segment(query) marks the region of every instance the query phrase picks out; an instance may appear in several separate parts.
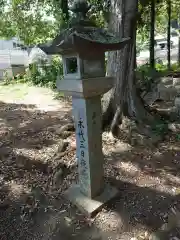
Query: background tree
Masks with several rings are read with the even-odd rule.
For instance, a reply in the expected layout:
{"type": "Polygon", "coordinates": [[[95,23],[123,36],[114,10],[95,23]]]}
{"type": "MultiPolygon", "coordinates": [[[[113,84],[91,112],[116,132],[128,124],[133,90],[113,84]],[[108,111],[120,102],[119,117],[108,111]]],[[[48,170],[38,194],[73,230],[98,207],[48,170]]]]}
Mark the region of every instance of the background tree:
{"type": "Polygon", "coordinates": [[[171,0],[167,0],[167,12],[168,18],[167,33],[167,60],[168,64],[167,65],[169,70],[171,67],[171,0]]]}
{"type": "Polygon", "coordinates": [[[178,47],[178,58],[177,60],[180,67],[180,2],[176,0],[171,0],[172,4],[171,3],[172,7],[172,24],[174,25],[174,29],[177,31],[179,40],[178,47]]]}
{"type": "Polygon", "coordinates": [[[150,19],[151,19],[150,24],[150,50],[149,48],[150,54],[150,65],[151,69],[154,69],[155,67],[155,53],[154,49],[155,45],[155,39],[154,41],[155,37],[155,0],[151,0],[150,7],[151,11],[149,12],[151,13],[150,16],[151,14],[150,19]]]}
{"type": "Polygon", "coordinates": [[[124,119],[129,119],[133,120],[137,123],[141,124],[145,121],[150,120],[150,116],[144,106],[142,100],[139,95],[137,91],[136,85],[135,70],[134,72],[135,65],[136,51],[135,51],[137,19],[138,17],[138,1],[130,1],[132,0],[122,1],[116,0],[111,3],[110,13],[111,12],[109,25],[110,29],[115,33],[119,35],[120,38],[125,38],[130,37],[131,41],[125,48],[120,51],[110,53],[109,56],[107,70],[108,74],[116,77],[115,87],[108,93],[104,96],[103,100],[104,120],[104,127],[109,126],[114,135],[118,133],[118,125],[123,122],[124,119]]]}
{"type": "Polygon", "coordinates": [[[57,7],[57,1],[42,1],[16,0],[8,1],[3,0],[3,2],[0,6],[1,15],[0,16],[0,37],[10,38],[16,36],[18,37],[27,44],[34,44],[48,40],[55,36],[56,33],[63,21],[63,15],[60,9],[60,6],[57,7]]]}
{"type": "Polygon", "coordinates": [[[179,38],[178,45],[178,64],[180,67],[180,28],[178,31],[178,40],[179,38]]]}

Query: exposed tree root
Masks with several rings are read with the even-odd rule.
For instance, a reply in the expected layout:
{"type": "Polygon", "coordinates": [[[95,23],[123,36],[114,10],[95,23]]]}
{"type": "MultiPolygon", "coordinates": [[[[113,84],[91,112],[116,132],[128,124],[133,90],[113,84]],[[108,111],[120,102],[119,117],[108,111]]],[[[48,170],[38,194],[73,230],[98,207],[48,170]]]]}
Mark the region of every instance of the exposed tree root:
{"type": "Polygon", "coordinates": [[[123,139],[129,143],[134,145],[136,143],[143,144],[147,144],[147,140],[151,144],[155,144],[162,139],[162,135],[154,132],[153,127],[161,118],[157,113],[153,114],[148,106],[145,106],[143,101],[138,96],[135,101],[132,101],[133,107],[129,104],[122,104],[122,108],[118,107],[116,109],[113,105],[113,100],[111,99],[108,106],[103,114],[103,130],[107,130],[111,131],[114,137],[123,139]]]}

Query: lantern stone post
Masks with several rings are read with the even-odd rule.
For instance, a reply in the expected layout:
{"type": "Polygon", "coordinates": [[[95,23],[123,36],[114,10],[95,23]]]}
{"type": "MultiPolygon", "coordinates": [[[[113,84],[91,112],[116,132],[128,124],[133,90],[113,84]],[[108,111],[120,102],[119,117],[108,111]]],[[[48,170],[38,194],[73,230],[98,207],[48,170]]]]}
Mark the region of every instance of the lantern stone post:
{"type": "Polygon", "coordinates": [[[71,24],[71,26],[59,35],[49,44],[38,46],[48,54],[62,54],[64,74],[64,79],[57,81],[57,89],[67,95],[72,96],[72,102],[76,133],[76,140],[77,148],[76,152],[78,164],[79,182],[71,187],[65,192],[65,196],[80,209],[88,215],[91,216],[108,201],[114,197],[118,192],[115,188],[105,183],[104,178],[104,172],[103,167],[104,159],[102,151],[102,129],[101,124],[102,120],[101,107],[101,98],[103,94],[110,90],[113,86],[113,77],[106,77],[105,60],[105,52],[122,49],[129,39],[119,39],[104,29],[98,28],[91,22],[87,19],[86,15],[90,8],[87,2],[83,0],[76,0],[72,9],[74,13],[75,17],[71,24]]]}

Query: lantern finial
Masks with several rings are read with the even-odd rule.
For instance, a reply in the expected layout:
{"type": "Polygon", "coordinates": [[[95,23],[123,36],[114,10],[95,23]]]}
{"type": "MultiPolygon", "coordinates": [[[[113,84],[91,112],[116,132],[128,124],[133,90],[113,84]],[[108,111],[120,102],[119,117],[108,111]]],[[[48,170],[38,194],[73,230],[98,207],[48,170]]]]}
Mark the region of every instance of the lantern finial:
{"type": "Polygon", "coordinates": [[[80,21],[82,21],[86,20],[88,11],[90,10],[91,6],[86,0],[75,0],[73,5],[71,9],[70,10],[76,15],[76,19],[80,21]]]}

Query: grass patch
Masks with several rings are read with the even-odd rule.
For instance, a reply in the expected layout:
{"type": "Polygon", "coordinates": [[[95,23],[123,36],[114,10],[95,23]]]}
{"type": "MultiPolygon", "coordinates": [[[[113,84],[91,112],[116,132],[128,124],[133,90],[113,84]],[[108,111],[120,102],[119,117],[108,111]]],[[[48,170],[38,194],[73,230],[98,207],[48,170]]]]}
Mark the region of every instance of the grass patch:
{"type": "Polygon", "coordinates": [[[9,99],[9,98],[17,100],[15,99],[22,99],[28,94],[29,84],[25,83],[21,84],[23,83],[18,83],[14,84],[15,83],[7,85],[1,84],[0,87],[0,93],[1,99],[9,99]]]}

